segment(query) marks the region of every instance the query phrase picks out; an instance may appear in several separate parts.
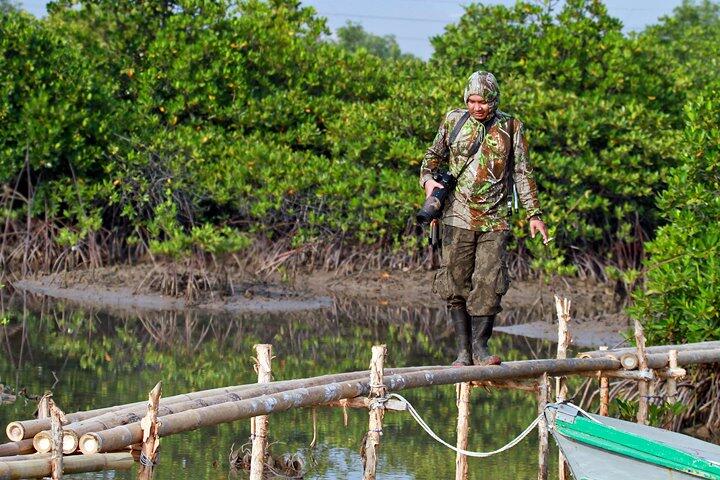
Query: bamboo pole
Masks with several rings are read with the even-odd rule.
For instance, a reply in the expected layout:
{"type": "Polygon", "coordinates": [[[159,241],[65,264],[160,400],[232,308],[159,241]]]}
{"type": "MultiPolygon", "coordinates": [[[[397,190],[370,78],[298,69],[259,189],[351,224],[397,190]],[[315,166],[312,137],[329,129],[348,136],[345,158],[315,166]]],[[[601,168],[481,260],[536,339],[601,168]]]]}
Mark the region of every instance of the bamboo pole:
{"type": "MultiPolygon", "coordinates": [[[[544,415],[538,425],[539,444],[538,449],[538,480],[548,480],[548,475],[549,439],[549,434],[547,422],[544,415]]],[[[549,391],[550,389],[548,376],[545,372],[538,382],[539,387],[537,395],[538,401],[538,413],[543,415],[549,400],[549,391]]]]}
{"type": "MultiPolygon", "coordinates": [[[[251,467],[250,470],[250,480],[262,480],[264,468],[267,444],[268,426],[268,417],[264,415],[251,418],[252,442],[251,467]]],[[[255,368],[258,375],[258,383],[265,384],[272,381],[271,365],[272,351],[272,346],[269,344],[259,344],[254,347],[257,353],[255,368]]]]}
{"type": "MultiPolygon", "coordinates": [[[[290,408],[318,405],[345,398],[351,398],[369,394],[368,381],[354,381],[303,388],[195,409],[162,417],[159,432],[161,437],[199,428],[286,410],[290,408]]],[[[620,363],[615,359],[571,359],[561,360],[547,359],[506,362],[498,366],[469,366],[391,375],[383,378],[389,392],[434,385],[445,385],[478,380],[501,380],[536,377],[544,372],[553,375],[557,375],[599,370],[620,369],[620,363]]],[[[106,430],[85,434],[80,441],[80,447],[84,454],[113,451],[141,441],[142,435],[137,422],[106,430]]],[[[716,354],[720,362],[720,351],[716,354]]]]}
{"type": "Polygon", "coordinates": [[[631,371],[620,370],[616,371],[608,371],[586,372],[579,373],[578,376],[597,378],[598,380],[602,377],[623,379],[628,380],[633,380],[637,381],[641,380],[652,381],[656,376],[656,372],[658,376],[668,375],[668,370],[655,371],[649,370],[644,372],[639,370],[631,371]]]}
{"type": "MultiPolygon", "coordinates": [[[[469,429],[470,406],[471,384],[467,382],[464,382],[456,385],[457,398],[456,402],[458,410],[457,437],[457,448],[463,450],[467,450],[469,429]]],[[[455,480],[466,480],[468,475],[468,461],[467,456],[458,452],[456,455],[456,469],[455,480]]]]}
{"type": "MultiPolygon", "coordinates": [[[[127,452],[120,453],[110,453],[88,456],[80,455],[65,457],[64,462],[64,470],[66,474],[98,471],[105,470],[127,470],[131,468],[134,462],[131,453],[127,452]]],[[[45,458],[33,458],[29,460],[6,462],[0,459],[0,478],[10,480],[29,478],[38,478],[47,476],[51,474],[50,462],[45,458]]]]}
{"type": "Polygon", "coordinates": [[[519,381],[511,380],[497,381],[493,380],[475,381],[471,382],[471,387],[480,387],[504,389],[518,390],[532,392],[538,392],[539,385],[535,379],[524,381],[519,381]]]}
{"type": "MultiPolygon", "coordinates": [[[[72,423],[66,426],[70,429],[76,428],[74,424],[90,420],[104,421],[110,419],[115,415],[142,415],[145,411],[148,401],[140,401],[126,404],[66,414],[66,418],[72,423]]],[[[163,399],[163,407],[181,403],[185,403],[225,395],[233,395],[256,388],[256,384],[217,388],[171,396],[163,399]]],[[[10,422],[6,429],[6,434],[11,441],[19,441],[27,438],[31,438],[41,431],[50,430],[50,418],[10,422]]],[[[341,379],[334,379],[339,375],[333,374],[316,378],[327,383],[365,377],[367,372],[351,372],[340,375],[341,379]]],[[[307,379],[299,379],[280,382],[275,382],[275,386],[285,388],[295,388],[307,379]]],[[[437,366],[432,368],[450,368],[445,366],[437,366]]],[[[111,427],[106,426],[101,428],[106,429],[111,427]]],[[[420,367],[411,367],[416,369],[420,367]]]]}
{"type": "MultiPolygon", "coordinates": [[[[382,403],[376,401],[370,408],[369,417],[369,429],[364,442],[364,447],[362,452],[363,466],[363,480],[375,480],[376,476],[377,458],[377,451],[379,447],[383,424],[384,412],[384,407],[382,403]]],[[[370,390],[370,397],[376,400],[385,397],[387,391],[383,381],[384,373],[383,369],[384,365],[384,361],[387,350],[385,345],[372,346],[372,356],[370,366],[370,378],[369,382],[370,390]]]]}
{"type": "MultiPolygon", "coordinates": [[[[356,408],[369,409],[375,402],[367,397],[355,397],[357,398],[345,399],[330,402],[320,406],[331,407],[339,407],[344,409],[351,408],[356,408]]],[[[385,410],[406,411],[407,407],[405,403],[394,399],[388,399],[384,404],[385,410]]]]}
{"type": "MultiPolygon", "coordinates": [[[[711,341],[709,342],[700,342],[684,344],[666,345],[646,347],[646,354],[652,354],[667,353],[671,350],[676,350],[680,352],[698,350],[709,350],[720,349],[720,341],[711,341]]],[[[595,358],[610,355],[618,357],[625,353],[635,354],[637,351],[636,347],[628,347],[624,348],[612,349],[606,351],[600,350],[582,352],[578,354],[578,358],[595,358]]]]}
{"type": "Polygon", "coordinates": [[[151,479],[154,466],[157,460],[157,450],[159,446],[159,442],[158,429],[159,425],[157,413],[162,393],[162,382],[158,382],[153,389],[149,392],[148,399],[146,416],[140,421],[140,426],[143,433],[141,453],[140,454],[140,466],[138,470],[138,480],[144,480],[151,479]]]}
{"type": "Polygon", "coordinates": [[[52,453],[32,453],[30,454],[10,456],[0,458],[0,463],[12,462],[19,461],[36,460],[41,459],[46,461],[50,460],[52,453]]]}
{"type": "MultiPolygon", "coordinates": [[[[11,422],[7,425],[6,430],[7,437],[12,441],[18,441],[34,437],[37,433],[50,429],[51,423],[48,417],[43,419],[37,419],[11,422]]],[[[123,405],[118,407],[108,407],[100,409],[72,413],[65,415],[69,422],[74,422],[89,419],[105,413],[123,408],[123,405]]],[[[140,405],[139,403],[133,405],[140,405]]]]}
{"type": "Polygon", "coordinates": [[[52,453],[50,461],[51,473],[52,480],[61,480],[63,476],[63,432],[62,425],[67,422],[63,412],[58,408],[52,399],[48,399],[48,403],[52,429],[52,453]]]}
{"type": "MultiPolygon", "coordinates": [[[[199,397],[180,402],[178,398],[187,396],[196,397],[196,394],[177,395],[174,402],[168,405],[163,399],[163,404],[158,407],[158,415],[162,417],[171,414],[178,413],[196,408],[260,396],[266,394],[276,393],[293,388],[321,385],[325,383],[353,380],[367,377],[367,372],[351,372],[343,374],[326,375],[312,378],[270,383],[262,385],[254,384],[246,385],[235,390],[203,398],[199,397]]],[[[79,422],[73,422],[64,427],[64,454],[70,454],[78,449],[80,436],[87,433],[106,430],[118,426],[139,421],[141,416],[146,412],[146,406],[113,411],[79,422]]],[[[38,452],[45,453],[49,451],[51,443],[50,439],[51,435],[49,431],[42,431],[35,434],[35,447],[38,452]]],[[[425,371],[424,367],[407,367],[388,371],[393,373],[402,372],[425,371]]],[[[445,366],[432,366],[430,370],[453,368],[445,366]]],[[[216,389],[212,391],[225,390],[229,389],[216,389]]]]}
{"type": "MultiPolygon", "coordinates": [[[[637,347],[638,367],[641,372],[648,371],[648,366],[645,348],[645,338],[642,326],[638,320],[635,320],[634,325],[634,333],[637,347]]],[[[637,416],[637,422],[641,424],[647,425],[648,419],[648,380],[638,380],[638,392],[639,402],[637,416]]]]}
{"type": "MultiPolygon", "coordinates": [[[[257,384],[230,386],[170,396],[163,399],[163,406],[199,400],[205,400],[210,397],[225,395],[233,395],[257,388],[257,384]]],[[[65,414],[70,424],[65,427],[72,428],[73,423],[81,422],[110,414],[121,412],[131,411],[138,415],[144,414],[147,401],[144,400],[127,404],[65,414]]],[[[367,371],[358,371],[339,374],[330,374],[316,377],[283,381],[271,383],[274,388],[293,389],[311,382],[315,385],[351,381],[367,377],[367,371]]],[[[10,441],[18,441],[34,437],[39,432],[50,429],[50,419],[46,418],[10,422],[6,428],[6,433],[10,441]]],[[[387,373],[392,375],[419,371],[448,369],[453,367],[445,365],[437,365],[435,366],[419,366],[388,369],[387,373]]]]}
{"type": "Polygon", "coordinates": [[[3,443],[5,444],[0,444],[0,458],[8,456],[12,456],[26,454],[35,452],[35,449],[33,445],[33,439],[25,439],[25,440],[3,443]]]}
{"type": "MultiPolygon", "coordinates": [[[[558,322],[558,336],[557,359],[567,359],[567,350],[570,340],[568,328],[568,324],[570,319],[570,307],[571,303],[569,299],[560,297],[555,294],[555,299],[558,322]]],[[[565,400],[567,396],[567,390],[566,379],[559,375],[556,379],[556,401],[561,402],[565,400]]],[[[566,480],[567,476],[565,460],[563,453],[559,451],[558,456],[559,461],[558,468],[559,480],[566,480]]]]}
{"type": "MultiPolygon", "coordinates": [[[[677,384],[676,379],[673,375],[667,379],[666,395],[667,397],[667,403],[672,404],[676,403],[677,399],[677,384]]],[[[670,371],[678,371],[678,351],[674,349],[668,352],[669,361],[669,365],[670,371]]]]}

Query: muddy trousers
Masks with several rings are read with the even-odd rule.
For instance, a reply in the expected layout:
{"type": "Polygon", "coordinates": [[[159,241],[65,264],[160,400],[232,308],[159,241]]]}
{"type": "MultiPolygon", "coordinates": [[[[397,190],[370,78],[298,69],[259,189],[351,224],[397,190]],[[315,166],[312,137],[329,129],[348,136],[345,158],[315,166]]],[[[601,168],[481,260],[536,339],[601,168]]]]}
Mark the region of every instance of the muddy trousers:
{"type": "Polygon", "coordinates": [[[433,290],[446,301],[455,328],[458,356],[453,365],[479,364],[489,355],[487,345],[493,329],[495,316],[501,309],[501,300],[509,285],[506,248],[509,234],[505,232],[476,232],[443,225],[443,236],[441,266],[435,277],[433,290]]]}
{"type": "Polygon", "coordinates": [[[476,232],[455,227],[443,225],[441,261],[441,265],[435,276],[433,284],[433,291],[446,301],[449,309],[458,308],[465,308],[470,316],[493,316],[501,311],[501,299],[508,289],[510,281],[507,266],[507,246],[509,235],[507,231],[489,232],[476,232]]]}

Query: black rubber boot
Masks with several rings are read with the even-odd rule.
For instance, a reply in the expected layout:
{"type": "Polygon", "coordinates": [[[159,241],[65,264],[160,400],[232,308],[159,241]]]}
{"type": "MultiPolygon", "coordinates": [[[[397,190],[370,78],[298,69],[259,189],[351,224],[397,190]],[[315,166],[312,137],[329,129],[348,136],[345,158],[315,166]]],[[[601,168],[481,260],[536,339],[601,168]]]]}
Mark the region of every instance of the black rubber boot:
{"type": "Polygon", "coordinates": [[[470,335],[471,331],[470,326],[470,321],[471,319],[464,307],[455,307],[450,309],[450,314],[454,325],[455,331],[457,350],[458,351],[457,358],[452,364],[452,366],[466,366],[471,365],[472,360],[471,358],[470,335]]]}
{"type": "Polygon", "coordinates": [[[490,354],[488,350],[488,342],[492,334],[495,318],[494,314],[493,316],[471,316],[472,359],[473,365],[499,365],[501,361],[499,357],[490,354]]]}

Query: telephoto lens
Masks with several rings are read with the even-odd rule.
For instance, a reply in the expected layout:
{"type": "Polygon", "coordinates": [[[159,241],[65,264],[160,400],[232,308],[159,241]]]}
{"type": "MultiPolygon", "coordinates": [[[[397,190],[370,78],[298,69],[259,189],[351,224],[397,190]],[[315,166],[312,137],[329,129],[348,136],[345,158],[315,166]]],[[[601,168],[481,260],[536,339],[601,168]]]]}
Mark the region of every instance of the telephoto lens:
{"type": "Polygon", "coordinates": [[[421,208],[416,215],[416,220],[418,224],[428,224],[434,219],[440,218],[447,198],[455,187],[456,181],[453,175],[446,171],[445,173],[433,175],[433,179],[444,186],[443,188],[436,187],[428,197],[421,208]]]}

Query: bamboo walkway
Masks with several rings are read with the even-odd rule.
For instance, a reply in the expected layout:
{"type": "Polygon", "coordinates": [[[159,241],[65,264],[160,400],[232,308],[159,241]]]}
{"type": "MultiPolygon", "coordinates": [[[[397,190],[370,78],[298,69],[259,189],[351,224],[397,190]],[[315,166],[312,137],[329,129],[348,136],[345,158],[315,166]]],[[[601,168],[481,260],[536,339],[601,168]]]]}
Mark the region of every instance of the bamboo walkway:
{"type": "MultiPolygon", "coordinates": [[[[637,422],[647,424],[649,392],[659,380],[665,382],[669,403],[677,393],[676,382],[687,373],[682,367],[720,362],[720,341],[646,348],[641,325],[635,324],[637,348],[605,349],[580,354],[578,358],[566,358],[570,337],[568,331],[570,301],[557,298],[558,322],[558,358],[506,362],[497,366],[471,366],[465,367],[427,366],[385,369],[386,349],[384,345],[373,346],[369,371],[352,372],[297,380],[272,382],[272,346],[255,345],[258,384],[235,386],[161,398],[162,386],[158,382],[146,401],[63,415],[50,401],[51,417],[9,423],[6,430],[10,442],[0,446],[0,479],[28,478],[46,476],[61,478],[63,473],[130,468],[134,461],[139,461],[138,478],[150,479],[157,461],[157,451],[162,437],[243,419],[251,419],[252,456],[249,461],[250,479],[263,479],[270,426],[268,415],[295,408],[322,406],[369,409],[368,429],[362,448],[364,480],[375,479],[384,416],[387,411],[408,411],[429,434],[456,452],[456,480],[467,478],[467,456],[485,457],[511,447],[529,433],[529,428],[513,442],[495,452],[471,452],[467,450],[472,387],[518,389],[536,395],[538,413],[542,413],[553,395],[556,402],[567,398],[566,376],[596,377],[600,394],[600,413],[607,415],[610,400],[608,378],[620,378],[637,382],[640,393],[637,422]],[[457,384],[458,398],[457,440],[454,447],[435,435],[409,403],[396,393],[407,389],[457,384]],[[554,389],[550,384],[551,377],[555,377],[554,389]]],[[[534,423],[539,430],[538,480],[548,479],[548,428],[539,416],[534,423]]],[[[561,479],[568,478],[562,457],[559,466],[561,479]]]]}

